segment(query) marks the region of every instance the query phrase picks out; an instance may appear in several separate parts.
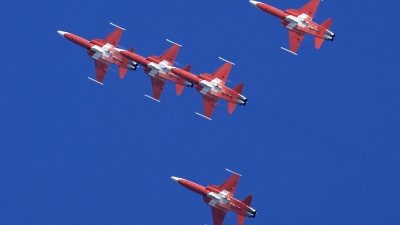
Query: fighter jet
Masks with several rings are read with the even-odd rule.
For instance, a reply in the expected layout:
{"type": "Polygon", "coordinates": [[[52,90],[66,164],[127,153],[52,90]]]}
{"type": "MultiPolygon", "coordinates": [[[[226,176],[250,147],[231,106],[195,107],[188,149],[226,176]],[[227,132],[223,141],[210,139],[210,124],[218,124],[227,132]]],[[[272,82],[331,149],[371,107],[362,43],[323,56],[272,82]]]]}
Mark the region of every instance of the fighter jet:
{"type": "Polygon", "coordinates": [[[335,34],[329,30],[332,22],[332,18],[329,18],[324,22],[320,25],[312,21],[313,18],[320,2],[320,0],[312,0],[300,9],[299,10],[293,9],[289,9],[284,12],[267,4],[256,1],[250,0],[250,3],[262,10],[280,19],[283,26],[289,30],[290,50],[281,47],[282,49],[294,54],[297,55],[296,53],[306,33],[310,34],[315,36],[315,48],[319,49],[321,46],[324,40],[333,41],[335,34]]]}
{"type": "Polygon", "coordinates": [[[119,75],[121,79],[126,75],[127,69],[132,70],[136,70],[137,63],[120,56],[114,49],[118,45],[121,36],[124,29],[112,23],[109,23],[117,28],[113,32],[104,39],[94,39],[90,41],[87,40],[74,34],[62,31],[58,31],[59,34],[70,41],[87,49],[89,57],[93,58],[95,63],[96,79],[88,78],[89,79],[103,85],[103,81],[106,73],[111,62],[119,67],[119,75]]]}
{"type": "MultiPolygon", "coordinates": [[[[176,85],[176,94],[179,96],[182,92],[185,86],[189,87],[193,87],[193,84],[189,82],[170,72],[178,53],[180,47],[182,46],[167,39],[165,39],[169,42],[173,44],[171,47],[160,56],[150,56],[146,58],[132,52],[121,49],[116,48],[115,50],[124,57],[143,66],[145,73],[151,77],[152,87],[153,93],[153,97],[146,95],[145,96],[154,100],[160,102],[160,97],[162,93],[164,86],[167,80],[173,81],[176,85]]],[[[192,66],[188,65],[182,70],[189,72],[191,67],[192,66]]]]}
{"type": "Polygon", "coordinates": [[[232,211],[237,213],[238,225],[242,225],[247,216],[248,217],[254,218],[257,212],[254,208],[250,207],[252,199],[252,195],[248,195],[243,201],[241,201],[233,197],[238,181],[240,175],[227,169],[226,170],[233,173],[233,175],[223,183],[220,186],[212,185],[205,187],[190,181],[180,178],[172,176],[171,178],[177,182],[181,185],[203,196],[204,202],[211,206],[214,225],[222,225],[224,219],[227,211],[232,211]]]}
{"type": "Polygon", "coordinates": [[[211,116],[219,98],[224,99],[228,101],[228,111],[231,115],[237,105],[246,105],[248,99],[241,94],[243,89],[244,84],[241,83],[233,89],[226,87],[225,84],[229,75],[233,63],[220,57],[218,58],[224,61],[226,63],[212,74],[208,74],[204,73],[198,77],[188,71],[183,70],[178,68],[172,67],[171,70],[174,74],[195,85],[198,92],[203,95],[204,115],[196,112],[196,114],[205,118],[211,120],[211,116]]]}

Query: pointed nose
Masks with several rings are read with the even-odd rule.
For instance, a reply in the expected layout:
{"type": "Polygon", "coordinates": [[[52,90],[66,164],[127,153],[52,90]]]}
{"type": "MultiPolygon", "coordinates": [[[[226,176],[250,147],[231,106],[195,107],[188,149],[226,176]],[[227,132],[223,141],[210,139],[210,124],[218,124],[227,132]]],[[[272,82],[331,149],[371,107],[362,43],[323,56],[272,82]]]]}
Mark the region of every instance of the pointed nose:
{"type": "Polygon", "coordinates": [[[57,31],[57,33],[64,37],[64,33],[65,34],[68,32],[60,31],[61,30],[57,31]]]}
{"type": "Polygon", "coordinates": [[[179,177],[172,176],[171,179],[177,182],[181,179],[183,178],[177,178],[179,177]]]}
{"type": "Polygon", "coordinates": [[[257,4],[261,2],[250,0],[249,2],[255,6],[257,7],[257,4]]]}

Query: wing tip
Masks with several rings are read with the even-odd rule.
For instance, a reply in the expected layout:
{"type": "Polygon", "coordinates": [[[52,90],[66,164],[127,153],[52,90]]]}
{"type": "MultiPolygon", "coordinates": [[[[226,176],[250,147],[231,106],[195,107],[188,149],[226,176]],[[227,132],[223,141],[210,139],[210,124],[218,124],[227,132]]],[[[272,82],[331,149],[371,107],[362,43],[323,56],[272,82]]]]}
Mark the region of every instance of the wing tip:
{"type": "Polygon", "coordinates": [[[230,172],[239,176],[243,176],[242,175],[237,173],[233,171],[228,169],[229,168],[225,168],[226,170],[226,171],[230,172]]]}

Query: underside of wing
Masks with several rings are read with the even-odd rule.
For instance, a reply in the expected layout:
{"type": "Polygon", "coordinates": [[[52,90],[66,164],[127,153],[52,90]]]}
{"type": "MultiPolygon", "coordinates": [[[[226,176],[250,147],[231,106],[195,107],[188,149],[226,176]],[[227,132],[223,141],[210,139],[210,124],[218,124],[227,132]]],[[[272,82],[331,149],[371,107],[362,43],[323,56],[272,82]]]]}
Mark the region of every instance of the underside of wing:
{"type": "Polygon", "coordinates": [[[123,30],[120,28],[116,28],[113,32],[106,37],[103,41],[112,45],[116,47],[117,47],[121,37],[122,33],[123,30]]]}
{"type": "Polygon", "coordinates": [[[213,221],[214,225],[222,225],[223,222],[227,212],[226,210],[218,209],[214,207],[211,207],[212,211],[213,221]]]}
{"type": "Polygon", "coordinates": [[[307,14],[309,17],[313,18],[317,10],[318,6],[320,2],[320,0],[311,0],[311,1],[302,7],[299,11],[301,13],[307,14]]]}
{"type": "Polygon", "coordinates": [[[296,32],[292,30],[289,30],[290,47],[290,51],[296,53],[303,39],[305,34],[303,33],[301,34],[296,32]]]}
{"type": "Polygon", "coordinates": [[[213,96],[203,95],[204,113],[205,116],[209,118],[211,118],[211,116],[217,103],[218,99],[218,98],[213,96]]]}
{"type": "Polygon", "coordinates": [[[225,84],[229,75],[230,71],[232,67],[232,64],[227,62],[217,70],[211,75],[213,78],[217,78],[221,80],[220,84],[222,85],[226,85],[225,84]]]}
{"type": "Polygon", "coordinates": [[[164,86],[166,82],[163,78],[155,77],[151,77],[152,87],[153,94],[153,98],[159,100],[160,97],[162,93],[164,86]]]}
{"type": "Polygon", "coordinates": [[[238,183],[239,175],[235,174],[234,174],[229,178],[224,182],[224,183],[219,186],[219,188],[221,191],[225,190],[229,192],[228,196],[233,196],[236,189],[236,187],[238,183]]]}
{"type": "Polygon", "coordinates": [[[160,56],[161,61],[165,60],[169,62],[171,66],[172,65],[173,65],[177,56],[180,46],[174,44],[173,46],[172,46],[160,56]]]}
{"type": "Polygon", "coordinates": [[[97,81],[101,83],[103,82],[104,78],[109,66],[109,63],[105,63],[101,62],[98,60],[94,60],[95,62],[96,78],[97,81]]]}

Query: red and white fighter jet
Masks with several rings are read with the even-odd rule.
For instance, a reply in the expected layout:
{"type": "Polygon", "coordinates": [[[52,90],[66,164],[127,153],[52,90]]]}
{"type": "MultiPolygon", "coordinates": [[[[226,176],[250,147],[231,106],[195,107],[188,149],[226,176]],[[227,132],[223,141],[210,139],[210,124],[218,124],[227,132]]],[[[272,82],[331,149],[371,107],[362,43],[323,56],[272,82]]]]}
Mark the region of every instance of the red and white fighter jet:
{"type": "Polygon", "coordinates": [[[190,181],[180,178],[172,176],[171,178],[183,186],[203,196],[204,202],[211,206],[214,225],[222,225],[224,219],[227,211],[232,211],[237,213],[238,225],[242,225],[247,216],[248,217],[254,218],[257,212],[254,208],[250,207],[252,199],[252,195],[248,195],[243,201],[241,201],[233,197],[238,181],[240,175],[231,171],[227,169],[226,170],[234,174],[224,182],[220,186],[212,185],[205,187],[190,181]]]}
{"type": "Polygon", "coordinates": [[[315,48],[319,49],[322,44],[324,40],[333,41],[335,34],[329,30],[332,22],[332,18],[329,18],[324,22],[320,25],[312,21],[313,18],[320,2],[320,0],[312,0],[300,9],[298,10],[294,9],[290,9],[283,11],[261,2],[250,0],[250,3],[262,10],[280,19],[283,26],[289,30],[290,46],[290,51],[282,47],[282,49],[294,54],[297,55],[296,53],[306,33],[310,34],[315,36],[315,48]]]}
{"type": "Polygon", "coordinates": [[[188,71],[183,70],[178,68],[172,67],[171,70],[174,74],[195,85],[196,85],[196,90],[203,95],[204,111],[204,115],[196,112],[197,115],[201,116],[210,120],[215,107],[219,98],[224,99],[228,101],[228,111],[231,115],[237,105],[246,105],[248,99],[241,94],[245,84],[241,83],[233,89],[226,87],[225,84],[229,75],[233,63],[220,57],[218,58],[222,60],[226,63],[212,74],[208,74],[204,73],[198,77],[188,71]]]}
{"type": "Polygon", "coordinates": [[[103,85],[103,81],[106,73],[111,62],[119,67],[119,75],[121,79],[126,75],[127,69],[135,70],[137,66],[137,63],[129,60],[120,56],[114,49],[118,44],[120,40],[122,33],[124,29],[112,23],[109,23],[117,28],[103,40],[99,39],[94,39],[90,41],[87,40],[74,34],[62,31],[57,31],[60,35],[74,43],[86,48],[89,56],[94,59],[96,72],[96,80],[89,77],[87,78],[103,85]]]}
{"type": "MultiPolygon", "coordinates": [[[[173,44],[171,47],[160,56],[149,56],[147,59],[137,54],[132,51],[128,51],[121,49],[115,48],[116,51],[124,57],[143,66],[145,73],[151,77],[152,87],[153,93],[153,97],[146,95],[145,96],[159,102],[161,101],[159,100],[166,82],[168,80],[173,81],[176,85],[176,94],[179,96],[182,92],[185,86],[189,87],[193,87],[193,84],[185,80],[174,74],[170,70],[174,63],[181,45],[166,39],[169,42],[173,44]]],[[[190,71],[191,66],[187,65],[183,70],[190,71]]]]}

